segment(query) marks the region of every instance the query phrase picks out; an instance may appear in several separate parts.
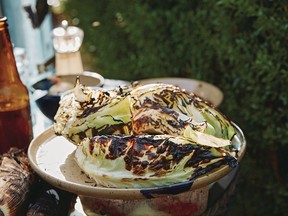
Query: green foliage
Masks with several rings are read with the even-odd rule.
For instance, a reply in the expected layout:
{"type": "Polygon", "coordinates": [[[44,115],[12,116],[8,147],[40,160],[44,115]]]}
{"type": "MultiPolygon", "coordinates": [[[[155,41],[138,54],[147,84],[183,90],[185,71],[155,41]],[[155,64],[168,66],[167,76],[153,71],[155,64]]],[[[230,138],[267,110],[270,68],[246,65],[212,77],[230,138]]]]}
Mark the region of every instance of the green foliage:
{"type": "MultiPolygon", "coordinates": [[[[91,58],[90,66],[107,78],[134,80],[145,78],[169,76],[187,77],[204,80],[218,86],[224,92],[225,98],[220,108],[225,114],[242,128],[248,141],[247,155],[251,158],[243,160],[244,180],[239,183],[243,189],[235,199],[238,206],[250,207],[248,215],[283,215],[287,213],[287,186],[283,186],[279,180],[273,175],[270,157],[274,151],[288,145],[288,70],[288,43],[287,39],[288,31],[288,6],[287,1],[257,0],[225,0],[211,1],[181,0],[177,1],[173,0],[158,1],[154,0],[120,0],[114,1],[110,0],[86,0],[80,3],[76,0],[70,0],[65,3],[65,13],[72,20],[76,18],[80,20],[79,25],[85,32],[83,52],[91,58]],[[249,194],[253,189],[260,193],[249,194]],[[96,21],[100,22],[99,26],[93,27],[96,21]],[[277,207],[273,205],[273,201],[277,203],[277,207]]],[[[246,215],[241,210],[232,215],[246,215]]]]}

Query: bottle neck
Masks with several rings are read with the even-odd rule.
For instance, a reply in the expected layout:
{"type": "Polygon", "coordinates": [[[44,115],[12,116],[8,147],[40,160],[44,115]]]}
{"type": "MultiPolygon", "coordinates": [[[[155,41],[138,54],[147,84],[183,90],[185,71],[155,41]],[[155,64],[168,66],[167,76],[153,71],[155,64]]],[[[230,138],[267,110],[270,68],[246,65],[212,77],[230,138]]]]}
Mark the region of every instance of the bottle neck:
{"type": "Polygon", "coordinates": [[[7,18],[3,17],[0,16],[0,85],[10,84],[12,83],[21,81],[19,75],[16,65],[16,64],[13,51],[13,47],[10,38],[9,30],[8,29],[7,18]]]}

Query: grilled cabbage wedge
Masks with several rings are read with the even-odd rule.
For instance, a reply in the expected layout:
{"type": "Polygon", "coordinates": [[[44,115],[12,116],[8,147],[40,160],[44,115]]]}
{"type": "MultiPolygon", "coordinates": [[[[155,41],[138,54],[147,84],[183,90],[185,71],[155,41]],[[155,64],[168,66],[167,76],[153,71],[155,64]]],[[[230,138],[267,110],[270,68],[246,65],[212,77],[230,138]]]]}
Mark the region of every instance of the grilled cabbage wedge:
{"type": "Polygon", "coordinates": [[[95,180],[98,185],[109,187],[123,187],[140,188],[160,186],[173,184],[190,180],[193,181],[198,177],[207,173],[224,165],[229,165],[231,168],[237,166],[237,159],[228,151],[218,148],[201,146],[187,138],[181,136],[163,135],[124,135],[108,135],[96,136],[90,139],[88,138],[84,139],[77,149],[75,154],[76,160],[80,168],[91,178],[95,180]]]}
{"type": "Polygon", "coordinates": [[[193,94],[172,85],[162,84],[151,84],[135,88],[131,93],[131,101],[132,123],[132,129],[134,134],[166,134],[184,136],[191,139],[201,145],[205,145],[217,147],[221,147],[230,145],[230,141],[234,135],[235,131],[232,125],[223,115],[202,99],[193,94]]]}
{"type": "Polygon", "coordinates": [[[194,179],[225,165],[232,167],[237,166],[237,150],[231,145],[235,130],[230,121],[210,104],[197,96],[173,85],[163,84],[134,85],[116,88],[112,90],[93,89],[82,86],[77,79],[75,89],[61,98],[60,105],[55,117],[54,130],[57,135],[62,135],[74,144],[78,146],[74,156],[80,168],[100,185],[111,187],[139,187],[162,186],[194,179]]]}
{"type": "Polygon", "coordinates": [[[113,90],[95,89],[88,88],[81,85],[77,79],[75,89],[62,97],[59,103],[59,108],[55,116],[54,130],[57,135],[62,135],[74,144],[77,144],[86,137],[90,137],[101,134],[112,134],[116,133],[131,134],[131,113],[129,107],[130,102],[127,96],[130,91],[129,89],[121,88],[113,90]]]}

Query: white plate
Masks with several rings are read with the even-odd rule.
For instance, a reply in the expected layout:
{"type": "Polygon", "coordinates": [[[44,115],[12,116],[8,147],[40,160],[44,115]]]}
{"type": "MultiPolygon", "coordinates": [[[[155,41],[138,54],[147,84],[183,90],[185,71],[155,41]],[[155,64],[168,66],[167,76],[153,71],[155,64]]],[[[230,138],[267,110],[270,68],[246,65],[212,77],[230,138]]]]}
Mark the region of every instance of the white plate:
{"type": "MultiPolygon", "coordinates": [[[[177,184],[162,187],[146,188],[141,189],[135,188],[109,188],[96,186],[94,181],[90,179],[83,173],[74,160],[74,152],[77,147],[61,136],[56,136],[52,127],[51,127],[31,141],[28,151],[28,156],[31,166],[44,180],[58,188],[80,195],[82,195],[99,198],[122,199],[142,199],[167,195],[172,194],[176,194],[206,186],[218,180],[229,173],[232,169],[228,166],[223,166],[214,172],[200,177],[193,182],[189,181],[177,184]]],[[[239,145],[240,149],[239,153],[238,162],[243,157],[246,146],[246,140],[240,128],[235,125],[237,133],[233,140],[234,144],[239,145]]]]}
{"type": "Polygon", "coordinates": [[[172,84],[188,91],[188,92],[192,92],[197,95],[211,103],[216,107],[220,105],[223,99],[223,94],[221,90],[217,87],[211,84],[206,82],[193,79],[186,78],[168,77],[164,77],[162,78],[156,78],[140,80],[138,81],[141,85],[142,84],[161,83],[172,84]]]}

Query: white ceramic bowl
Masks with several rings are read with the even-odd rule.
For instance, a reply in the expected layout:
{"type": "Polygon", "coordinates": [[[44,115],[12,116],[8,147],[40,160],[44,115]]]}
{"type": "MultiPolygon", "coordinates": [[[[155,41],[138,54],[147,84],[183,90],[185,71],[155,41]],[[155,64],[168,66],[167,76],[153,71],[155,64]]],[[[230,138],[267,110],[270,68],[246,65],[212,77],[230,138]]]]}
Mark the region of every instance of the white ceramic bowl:
{"type": "MultiPolygon", "coordinates": [[[[193,182],[188,181],[166,186],[149,188],[110,188],[98,186],[81,171],[74,158],[76,146],[71,143],[62,136],[56,136],[52,127],[45,131],[33,140],[28,149],[28,156],[31,166],[39,176],[49,183],[59,188],[79,195],[84,210],[94,215],[105,213],[105,215],[140,215],[138,211],[147,212],[143,215],[168,215],[172,216],[193,215],[198,215],[205,211],[207,206],[209,186],[224,177],[230,174],[232,169],[228,166],[221,167],[214,172],[201,176],[193,182]],[[185,212],[190,211],[186,214],[180,211],[174,211],[176,206],[185,208],[185,212]]],[[[233,124],[236,130],[236,134],[233,138],[232,143],[239,149],[237,161],[240,161],[244,155],[246,147],[246,141],[244,135],[241,130],[237,125],[233,124]]]]}

